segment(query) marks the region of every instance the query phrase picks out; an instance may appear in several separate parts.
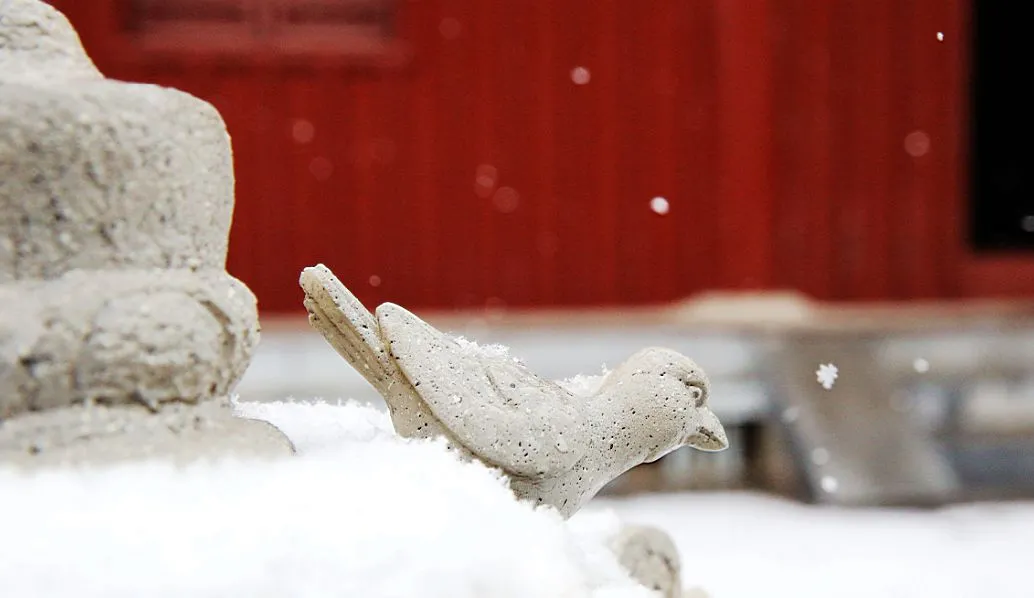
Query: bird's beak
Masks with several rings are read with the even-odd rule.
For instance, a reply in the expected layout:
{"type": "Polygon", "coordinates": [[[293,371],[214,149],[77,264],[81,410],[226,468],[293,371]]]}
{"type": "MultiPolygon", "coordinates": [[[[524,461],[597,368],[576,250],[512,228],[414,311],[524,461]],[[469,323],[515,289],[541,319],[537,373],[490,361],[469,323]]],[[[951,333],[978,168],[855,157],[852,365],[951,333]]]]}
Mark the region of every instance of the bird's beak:
{"type": "Polygon", "coordinates": [[[728,447],[728,441],[724,428],[714,413],[706,407],[700,407],[699,412],[699,417],[697,429],[689,435],[686,444],[699,450],[713,452],[724,450],[728,447]]]}

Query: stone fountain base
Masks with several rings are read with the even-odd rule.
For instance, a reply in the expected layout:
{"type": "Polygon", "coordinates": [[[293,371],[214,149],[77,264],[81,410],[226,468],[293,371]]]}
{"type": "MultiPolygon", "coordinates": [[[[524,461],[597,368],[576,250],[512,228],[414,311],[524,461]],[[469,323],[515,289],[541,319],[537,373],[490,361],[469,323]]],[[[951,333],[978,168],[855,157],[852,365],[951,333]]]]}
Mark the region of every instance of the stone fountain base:
{"type": "Polygon", "coordinates": [[[158,412],[141,405],[76,405],[27,414],[0,423],[0,463],[22,467],[93,466],[156,458],[181,465],[203,459],[226,457],[271,457],[293,453],[292,443],[268,422],[235,417],[228,398],[192,404],[182,403],[165,404],[158,412]]]}

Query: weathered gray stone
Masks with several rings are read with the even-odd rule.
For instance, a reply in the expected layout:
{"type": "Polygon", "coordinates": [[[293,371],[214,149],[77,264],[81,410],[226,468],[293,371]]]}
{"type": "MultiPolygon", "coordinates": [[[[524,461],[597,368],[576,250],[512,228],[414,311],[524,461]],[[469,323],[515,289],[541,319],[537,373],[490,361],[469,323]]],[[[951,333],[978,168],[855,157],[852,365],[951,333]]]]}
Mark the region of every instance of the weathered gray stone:
{"type": "Polygon", "coordinates": [[[324,265],[304,269],[300,279],[311,324],[382,394],[388,404],[395,429],[401,436],[418,438],[443,437],[465,456],[476,458],[507,473],[516,496],[553,507],[568,517],[617,476],[640,463],[652,461],[685,444],[704,450],[722,450],[728,445],[723,428],[707,405],[709,387],[706,375],[693,361],[671,350],[654,348],[642,350],[608,375],[597,391],[584,397],[539,377],[511,357],[484,351],[440,332],[401,307],[388,303],[377,308],[375,319],[324,265]]]}
{"type": "Polygon", "coordinates": [[[233,180],[230,141],[221,117],[212,106],[183,92],[151,85],[129,84],[81,74],[85,67],[65,55],[72,50],[61,45],[59,55],[56,42],[71,43],[83,61],[90,64],[69,24],[53,8],[36,0],[11,0],[0,24],[0,44],[6,37],[22,42],[13,49],[0,46],[0,280],[51,279],[76,268],[168,268],[224,271],[233,202],[233,180]],[[45,54],[37,59],[28,40],[38,36],[37,51],[45,54]],[[61,68],[70,63],[78,69],[71,78],[61,68]]]}
{"type": "MultiPolygon", "coordinates": [[[[30,429],[41,447],[64,447],[65,424],[80,405],[95,420],[111,417],[113,423],[155,411],[160,422],[168,405],[225,397],[244,372],[258,338],[256,300],[248,288],[225,272],[225,265],[234,189],[230,140],[220,115],[211,105],[180,91],[104,79],[84,52],[73,28],[57,10],[39,0],[7,0],[0,18],[0,386],[0,452],[19,449],[30,429]],[[56,425],[28,425],[51,416],[56,425]]],[[[141,454],[136,439],[123,443],[127,453],[141,454]]],[[[203,418],[217,412],[205,407],[196,413],[203,418]]],[[[117,434],[103,441],[119,447],[117,434]]],[[[235,429],[260,425],[242,421],[235,429]]]]}
{"type": "Polygon", "coordinates": [[[647,588],[657,591],[665,598],[680,598],[682,593],[681,582],[681,563],[677,549],[670,537],[664,531],[650,526],[628,525],[612,540],[610,544],[620,563],[629,573],[631,577],[647,588]]]}
{"type": "Polygon", "coordinates": [[[51,73],[60,73],[63,79],[102,79],[102,75],[82,49],[78,36],[62,14],[44,2],[20,0],[0,0],[0,72],[4,79],[20,77],[46,80],[51,73]]]}
{"type": "Polygon", "coordinates": [[[243,283],[215,271],[192,272],[183,270],[78,270],[49,281],[21,281],[0,285],[0,382],[0,418],[23,412],[54,408],[78,402],[139,403],[155,409],[162,403],[226,395],[242,374],[258,338],[254,325],[254,299],[243,283]]]}

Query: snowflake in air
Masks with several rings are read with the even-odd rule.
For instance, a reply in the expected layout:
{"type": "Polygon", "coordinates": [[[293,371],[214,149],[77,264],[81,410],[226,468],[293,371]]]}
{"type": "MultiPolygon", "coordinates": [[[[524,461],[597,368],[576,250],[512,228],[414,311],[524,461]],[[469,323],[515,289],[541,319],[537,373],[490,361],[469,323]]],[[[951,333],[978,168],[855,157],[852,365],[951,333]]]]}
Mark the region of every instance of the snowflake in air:
{"type": "Polygon", "coordinates": [[[830,390],[833,386],[838,376],[838,369],[833,363],[820,365],[816,373],[817,380],[826,390],[830,390]]]}

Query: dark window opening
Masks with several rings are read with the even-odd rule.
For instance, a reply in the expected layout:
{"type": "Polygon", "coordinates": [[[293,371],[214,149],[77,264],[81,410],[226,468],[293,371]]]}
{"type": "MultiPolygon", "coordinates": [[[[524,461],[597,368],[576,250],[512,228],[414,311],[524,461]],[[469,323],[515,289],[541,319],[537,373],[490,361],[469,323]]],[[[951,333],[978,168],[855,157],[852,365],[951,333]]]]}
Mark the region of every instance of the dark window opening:
{"type": "Polygon", "coordinates": [[[973,2],[974,31],[972,96],[973,100],[971,149],[972,181],[970,196],[970,239],[976,250],[1034,250],[1034,86],[1026,70],[1029,41],[1022,9],[1023,3],[995,2],[973,2]]]}

